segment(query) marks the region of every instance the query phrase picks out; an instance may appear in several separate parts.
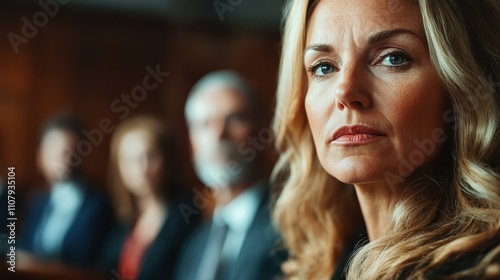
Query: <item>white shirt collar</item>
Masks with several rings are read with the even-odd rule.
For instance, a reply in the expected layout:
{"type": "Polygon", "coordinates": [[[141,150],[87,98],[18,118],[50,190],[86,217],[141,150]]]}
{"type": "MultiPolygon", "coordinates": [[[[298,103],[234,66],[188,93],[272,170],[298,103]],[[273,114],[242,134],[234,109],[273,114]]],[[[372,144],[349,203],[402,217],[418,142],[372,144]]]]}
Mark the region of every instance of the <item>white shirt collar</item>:
{"type": "Polygon", "coordinates": [[[61,182],[53,185],[50,192],[49,208],[45,209],[44,219],[41,223],[36,234],[37,241],[36,244],[37,250],[47,257],[55,257],[59,256],[64,238],[74,221],[83,203],[83,190],[79,188],[74,182],[61,182]]]}
{"type": "Polygon", "coordinates": [[[61,211],[76,211],[79,207],[82,202],[83,197],[83,193],[81,189],[79,189],[75,183],[70,181],[68,182],[62,182],[54,184],[52,188],[51,187],[50,201],[52,205],[56,211],[60,210],[61,211]]]}
{"type": "Polygon", "coordinates": [[[214,212],[214,223],[224,223],[228,225],[231,231],[235,231],[246,232],[252,223],[259,206],[264,189],[261,182],[249,188],[235,198],[224,206],[216,208],[214,212]]]}

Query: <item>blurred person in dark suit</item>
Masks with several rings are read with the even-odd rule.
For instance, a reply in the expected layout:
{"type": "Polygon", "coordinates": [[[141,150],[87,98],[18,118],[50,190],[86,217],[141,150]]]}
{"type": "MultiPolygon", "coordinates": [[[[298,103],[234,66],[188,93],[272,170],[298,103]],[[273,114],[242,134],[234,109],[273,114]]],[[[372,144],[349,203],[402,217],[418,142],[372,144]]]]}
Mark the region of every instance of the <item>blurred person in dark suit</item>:
{"type": "Polygon", "coordinates": [[[112,136],[109,175],[110,183],[114,189],[115,209],[121,221],[108,242],[107,252],[103,259],[103,263],[115,278],[128,280],[139,279],[149,280],[160,279],[171,279],[178,255],[185,238],[196,223],[196,218],[186,223],[178,207],[181,203],[187,203],[187,199],[182,196],[182,189],[178,179],[179,171],[173,136],[163,123],[155,118],[147,116],[139,116],[123,121],[112,136]]]}
{"type": "MultiPolygon", "coordinates": [[[[235,279],[272,279],[281,274],[280,263],[284,259],[283,252],[275,250],[280,237],[271,224],[270,219],[268,184],[262,175],[261,164],[261,156],[258,152],[265,148],[264,143],[259,143],[255,136],[259,135],[259,115],[256,97],[248,84],[237,74],[231,71],[219,71],[207,75],[198,82],[189,94],[185,107],[185,114],[188,126],[194,167],[199,178],[212,192],[216,204],[213,216],[210,221],[201,225],[191,237],[184,248],[176,273],[176,279],[190,280],[235,279]]],[[[272,135],[267,135],[266,144],[272,142],[272,135]]]]}
{"type": "Polygon", "coordinates": [[[81,171],[80,165],[82,159],[77,153],[78,144],[84,142],[84,127],[81,121],[73,117],[60,115],[49,120],[42,132],[40,145],[37,158],[39,167],[47,181],[49,188],[35,194],[29,204],[22,242],[22,248],[35,256],[37,260],[48,261],[57,261],[76,266],[90,268],[96,264],[96,256],[100,254],[104,238],[108,233],[113,219],[111,203],[108,197],[103,193],[94,188],[81,171]]]}

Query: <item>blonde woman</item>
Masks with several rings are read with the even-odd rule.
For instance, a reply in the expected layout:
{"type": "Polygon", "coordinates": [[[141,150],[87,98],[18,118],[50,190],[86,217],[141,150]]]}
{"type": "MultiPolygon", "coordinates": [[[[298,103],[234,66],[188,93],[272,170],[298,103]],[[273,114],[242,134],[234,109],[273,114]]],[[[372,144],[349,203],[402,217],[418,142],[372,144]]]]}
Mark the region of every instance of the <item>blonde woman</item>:
{"type": "Polygon", "coordinates": [[[500,86],[500,2],[496,0],[467,1],[445,0],[321,0],[317,1],[291,0],[286,7],[282,54],[277,95],[277,108],[274,124],[278,149],[281,154],[274,171],[277,194],[274,216],[283,233],[292,256],[283,267],[289,277],[295,279],[368,279],[500,279],[500,133],[499,128],[500,86]]]}

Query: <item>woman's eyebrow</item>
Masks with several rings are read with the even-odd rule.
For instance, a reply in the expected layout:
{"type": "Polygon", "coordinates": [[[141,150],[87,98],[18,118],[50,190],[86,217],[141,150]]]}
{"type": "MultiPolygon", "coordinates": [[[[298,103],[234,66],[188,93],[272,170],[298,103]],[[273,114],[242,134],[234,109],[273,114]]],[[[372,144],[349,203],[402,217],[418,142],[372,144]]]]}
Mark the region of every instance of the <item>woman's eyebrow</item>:
{"type": "Polygon", "coordinates": [[[391,30],[387,30],[378,32],[373,35],[369,37],[368,42],[371,46],[372,45],[385,40],[391,37],[401,34],[409,34],[414,36],[420,39],[420,37],[414,32],[410,30],[404,29],[393,29],[391,30]]]}
{"type": "Polygon", "coordinates": [[[304,56],[308,51],[325,52],[331,52],[333,51],[333,47],[331,45],[327,44],[312,44],[305,48],[304,52],[304,56]]]}

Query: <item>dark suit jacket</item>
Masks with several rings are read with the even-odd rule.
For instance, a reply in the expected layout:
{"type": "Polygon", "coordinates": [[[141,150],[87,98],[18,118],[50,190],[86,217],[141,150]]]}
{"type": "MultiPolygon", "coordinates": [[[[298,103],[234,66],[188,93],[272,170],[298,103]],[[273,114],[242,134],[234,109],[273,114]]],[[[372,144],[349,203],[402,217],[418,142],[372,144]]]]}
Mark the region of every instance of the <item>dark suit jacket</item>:
{"type": "MultiPolygon", "coordinates": [[[[253,221],[247,233],[235,265],[231,270],[229,280],[262,280],[273,279],[277,276],[281,276],[281,263],[286,259],[286,251],[277,249],[280,241],[279,236],[272,226],[270,220],[270,214],[268,193],[262,199],[253,221]]],[[[199,226],[186,243],[180,258],[174,279],[179,280],[194,280],[198,272],[207,243],[208,236],[211,226],[211,222],[205,222],[199,226]]]]}
{"type": "MultiPolygon", "coordinates": [[[[107,196],[97,191],[91,189],[84,180],[79,180],[74,183],[83,190],[83,202],[63,241],[59,260],[72,265],[87,267],[93,267],[96,263],[97,256],[101,253],[103,243],[113,223],[113,214],[111,203],[107,196]]],[[[43,192],[34,196],[31,202],[22,238],[22,248],[35,254],[35,235],[42,223],[44,211],[48,205],[50,196],[49,192],[43,192]]]]}
{"type": "MultiPolygon", "coordinates": [[[[197,225],[199,218],[191,216],[188,224],[184,219],[178,205],[184,204],[192,207],[190,200],[184,198],[178,199],[169,203],[167,218],[154,241],[149,247],[144,254],[140,271],[137,279],[141,280],[172,279],[174,270],[180,250],[186,238],[197,225]]],[[[119,223],[115,228],[114,232],[108,240],[106,252],[101,259],[101,269],[111,273],[110,278],[118,276],[118,264],[123,246],[130,232],[130,228],[119,223]]]]}

